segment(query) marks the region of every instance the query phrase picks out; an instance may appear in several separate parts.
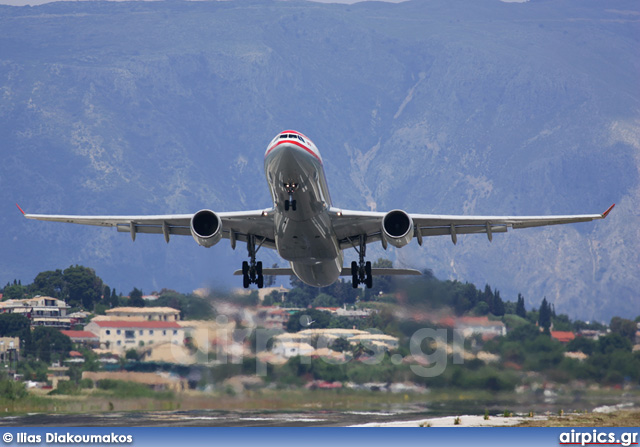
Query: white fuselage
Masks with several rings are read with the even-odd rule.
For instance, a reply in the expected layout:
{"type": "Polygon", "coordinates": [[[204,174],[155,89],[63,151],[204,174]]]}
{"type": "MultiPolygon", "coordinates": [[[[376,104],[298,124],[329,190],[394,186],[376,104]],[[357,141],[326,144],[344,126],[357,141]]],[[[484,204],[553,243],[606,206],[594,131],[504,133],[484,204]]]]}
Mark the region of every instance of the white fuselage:
{"type": "Polygon", "coordinates": [[[312,286],[321,287],[334,283],[340,277],[343,261],[343,255],[334,232],[328,211],[331,206],[331,201],[323,168],[322,159],[317,148],[306,136],[294,131],[284,131],[274,138],[265,152],[265,172],[272,196],[275,212],[274,216],[276,249],[282,258],[289,261],[294,272],[302,281],[312,286]],[[292,198],[296,201],[295,210],[286,209],[285,203],[292,198]]]}

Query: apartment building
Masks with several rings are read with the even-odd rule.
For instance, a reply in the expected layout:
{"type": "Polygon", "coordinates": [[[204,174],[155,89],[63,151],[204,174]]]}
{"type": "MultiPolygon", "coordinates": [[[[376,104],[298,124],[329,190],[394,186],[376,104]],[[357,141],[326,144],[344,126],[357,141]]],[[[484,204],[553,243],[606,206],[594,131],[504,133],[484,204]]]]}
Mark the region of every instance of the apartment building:
{"type": "Polygon", "coordinates": [[[170,343],[183,345],[184,341],[184,329],[175,321],[118,320],[95,320],[85,326],[85,330],[96,334],[99,338],[101,348],[108,350],[115,354],[121,355],[128,350],[161,343],[170,343]]]}
{"type": "Polygon", "coordinates": [[[68,329],[71,326],[72,318],[66,314],[70,308],[65,301],[50,297],[44,296],[37,296],[33,298],[9,300],[0,302],[0,313],[13,313],[22,315],[28,318],[31,322],[31,326],[44,326],[68,329]]]}

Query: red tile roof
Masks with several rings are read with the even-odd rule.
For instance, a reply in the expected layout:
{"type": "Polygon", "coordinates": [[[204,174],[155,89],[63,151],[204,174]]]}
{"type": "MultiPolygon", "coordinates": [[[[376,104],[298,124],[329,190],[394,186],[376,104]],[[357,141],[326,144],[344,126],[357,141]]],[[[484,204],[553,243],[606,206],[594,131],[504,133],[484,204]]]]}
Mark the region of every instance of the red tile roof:
{"type": "Polygon", "coordinates": [[[562,343],[567,343],[575,339],[575,335],[573,332],[567,331],[551,331],[551,337],[561,342],[562,343]]]}
{"type": "Polygon", "coordinates": [[[162,329],[172,328],[179,329],[183,328],[179,324],[175,322],[161,321],[125,321],[115,320],[109,321],[104,320],[100,321],[92,321],[100,327],[109,328],[139,328],[162,329]]]}
{"type": "Polygon", "coordinates": [[[65,335],[71,338],[72,339],[99,339],[99,337],[95,334],[89,331],[85,331],[65,330],[61,330],[60,332],[65,335]]]}

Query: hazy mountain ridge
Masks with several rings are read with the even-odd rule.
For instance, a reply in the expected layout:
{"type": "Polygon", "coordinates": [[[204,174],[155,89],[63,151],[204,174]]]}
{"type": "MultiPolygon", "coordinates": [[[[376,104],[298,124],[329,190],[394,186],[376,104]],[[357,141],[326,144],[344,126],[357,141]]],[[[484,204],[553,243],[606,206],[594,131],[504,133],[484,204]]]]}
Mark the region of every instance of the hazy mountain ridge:
{"type": "MultiPolygon", "coordinates": [[[[261,157],[268,141],[283,128],[297,128],[312,138],[322,152],[334,203],[345,208],[469,214],[556,214],[600,212],[616,201],[616,211],[604,222],[518,231],[496,236],[492,245],[483,236],[461,237],[455,248],[448,238],[433,238],[396,252],[402,263],[432,268],[440,276],[491,284],[510,299],[519,291],[536,307],[544,295],[575,317],[609,319],[611,315],[637,312],[640,256],[639,230],[640,102],[637,19],[638,5],[632,2],[533,2],[522,4],[429,1],[398,4],[323,5],[311,3],[57,3],[31,8],[0,7],[0,130],[4,159],[0,174],[5,232],[0,238],[3,256],[0,278],[31,280],[38,271],[80,263],[94,267],[107,283],[117,288],[193,288],[212,281],[236,285],[229,275],[245,256],[244,246],[233,254],[225,240],[209,251],[196,246],[192,239],[175,237],[167,247],[161,239],[141,234],[133,245],[126,235],[110,230],[26,222],[11,208],[17,199],[29,212],[93,214],[192,212],[205,207],[219,211],[270,206],[261,157]]],[[[370,249],[370,256],[382,255],[381,248],[370,249]]],[[[279,259],[267,254],[265,263],[279,259]]]]}

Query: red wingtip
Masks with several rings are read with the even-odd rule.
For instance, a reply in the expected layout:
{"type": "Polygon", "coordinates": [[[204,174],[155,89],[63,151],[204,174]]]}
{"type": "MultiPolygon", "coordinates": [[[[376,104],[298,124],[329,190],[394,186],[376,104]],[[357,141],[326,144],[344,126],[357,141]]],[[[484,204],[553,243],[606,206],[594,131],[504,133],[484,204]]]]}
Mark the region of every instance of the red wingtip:
{"type": "Polygon", "coordinates": [[[25,213],[21,207],[16,203],[17,208],[18,208],[23,215],[25,215],[25,213]]]}
{"type": "Polygon", "coordinates": [[[615,206],[615,203],[611,205],[602,215],[603,218],[606,218],[607,216],[615,206]]]}

